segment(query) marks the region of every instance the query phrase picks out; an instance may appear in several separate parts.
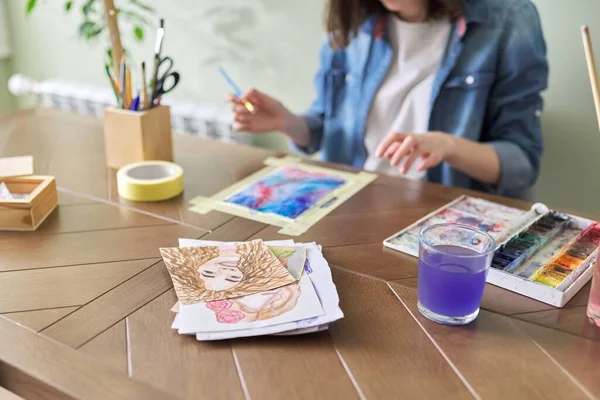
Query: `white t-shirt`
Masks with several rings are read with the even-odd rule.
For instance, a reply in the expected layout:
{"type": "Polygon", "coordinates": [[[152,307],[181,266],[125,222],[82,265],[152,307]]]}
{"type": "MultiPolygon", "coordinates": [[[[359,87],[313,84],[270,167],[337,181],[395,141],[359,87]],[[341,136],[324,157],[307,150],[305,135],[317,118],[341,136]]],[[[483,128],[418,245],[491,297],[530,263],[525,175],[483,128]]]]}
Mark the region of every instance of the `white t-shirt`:
{"type": "MultiPolygon", "coordinates": [[[[407,23],[392,13],[388,17],[387,23],[388,33],[394,56],[389,71],[376,94],[368,116],[364,141],[368,154],[364,169],[394,175],[402,175],[397,167],[391,167],[389,159],[379,159],[375,154],[378,145],[390,132],[413,133],[423,133],[427,131],[429,123],[430,105],[433,83],[448,42],[451,26],[449,19],[434,20],[423,23],[407,23]]],[[[418,172],[417,168],[420,163],[418,159],[404,176],[411,179],[423,179],[425,172],[418,172]]]]}

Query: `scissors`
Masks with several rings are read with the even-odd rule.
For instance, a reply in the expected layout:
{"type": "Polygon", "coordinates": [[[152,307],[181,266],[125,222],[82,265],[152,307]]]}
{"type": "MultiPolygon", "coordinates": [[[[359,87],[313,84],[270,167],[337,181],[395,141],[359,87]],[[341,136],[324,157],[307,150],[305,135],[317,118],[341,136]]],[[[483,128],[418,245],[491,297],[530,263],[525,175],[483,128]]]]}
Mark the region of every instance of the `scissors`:
{"type": "Polygon", "coordinates": [[[161,96],[172,91],[178,84],[180,79],[180,74],[177,72],[172,70],[174,65],[172,58],[168,57],[159,58],[158,56],[154,59],[157,64],[156,70],[159,71],[163,65],[167,66],[163,73],[158,72],[157,78],[154,84],[152,95],[152,104],[160,100],[161,96]]]}

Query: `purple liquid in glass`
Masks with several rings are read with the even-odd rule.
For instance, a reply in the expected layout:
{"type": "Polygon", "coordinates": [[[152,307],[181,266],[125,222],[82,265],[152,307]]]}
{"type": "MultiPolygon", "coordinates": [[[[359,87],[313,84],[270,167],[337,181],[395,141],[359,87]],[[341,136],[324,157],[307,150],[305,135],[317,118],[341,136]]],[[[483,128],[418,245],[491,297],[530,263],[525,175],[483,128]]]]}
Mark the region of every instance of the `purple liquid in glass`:
{"type": "Polygon", "coordinates": [[[451,246],[434,246],[432,252],[422,248],[419,260],[418,287],[418,299],[422,306],[439,315],[450,317],[464,317],[477,311],[480,305],[485,286],[487,267],[490,258],[489,254],[473,257],[480,253],[463,247],[451,246]]]}

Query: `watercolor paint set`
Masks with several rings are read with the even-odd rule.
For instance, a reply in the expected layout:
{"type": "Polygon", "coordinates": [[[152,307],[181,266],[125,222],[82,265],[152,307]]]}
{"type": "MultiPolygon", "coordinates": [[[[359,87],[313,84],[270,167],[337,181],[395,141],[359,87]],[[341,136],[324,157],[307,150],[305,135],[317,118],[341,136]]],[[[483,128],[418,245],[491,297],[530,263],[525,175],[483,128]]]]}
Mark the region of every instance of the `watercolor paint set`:
{"type": "Polygon", "coordinates": [[[486,280],[489,283],[561,308],[591,279],[596,250],[600,244],[600,223],[572,215],[550,210],[542,204],[535,204],[528,212],[480,199],[466,196],[462,196],[430,214],[384,241],[384,246],[418,257],[419,244],[418,235],[422,228],[439,223],[455,223],[473,226],[490,234],[496,241],[496,248],[486,280]]]}

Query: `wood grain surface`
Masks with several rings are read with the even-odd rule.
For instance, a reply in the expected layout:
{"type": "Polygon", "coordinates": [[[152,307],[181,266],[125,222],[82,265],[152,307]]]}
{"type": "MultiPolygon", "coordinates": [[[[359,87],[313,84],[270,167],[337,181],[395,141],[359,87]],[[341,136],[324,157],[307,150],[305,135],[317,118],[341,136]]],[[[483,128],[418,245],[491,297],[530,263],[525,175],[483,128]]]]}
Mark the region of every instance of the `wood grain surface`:
{"type": "MultiPolygon", "coordinates": [[[[382,240],[464,193],[525,209],[531,206],[525,202],[383,175],[295,240],[320,243],[331,268],[345,316],[324,332],[290,337],[272,336],[200,343],[192,336],[182,336],[170,328],[175,315],[169,309],[177,302],[169,275],[160,258],[159,247],[176,246],[179,238],[231,241],[289,239],[277,233],[279,228],[217,212],[202,215],[188,211],[189,201],[196,196],[210,196],[262,168],[265,158],[280,155],[266,150],[175,134],[173,140],[174,160],[184,168],[184,193],[166,202],[132,203],[117,196],[116,171],[105,166],[102,121],[55,110],[27,110],[0,118],[0,156],[34,155],[34,173],[56,177],[59,207],[34,233],[0,232],[0,396],[18,396],[29,399],[324,399],[559,399],[600,398],[600,330],[589,324],[585,315],[590,286],[586,285],[562,310],[487,284],[478,320],[466,327],[446,327],[425,320],[416,309],[418,274],[416,259],[383,247],[382,240]]],[[[344,165],[322,164],[352,172],[357,170],[344,165]]]]}

